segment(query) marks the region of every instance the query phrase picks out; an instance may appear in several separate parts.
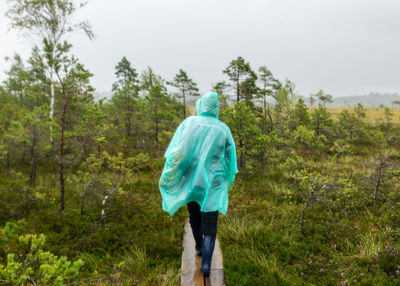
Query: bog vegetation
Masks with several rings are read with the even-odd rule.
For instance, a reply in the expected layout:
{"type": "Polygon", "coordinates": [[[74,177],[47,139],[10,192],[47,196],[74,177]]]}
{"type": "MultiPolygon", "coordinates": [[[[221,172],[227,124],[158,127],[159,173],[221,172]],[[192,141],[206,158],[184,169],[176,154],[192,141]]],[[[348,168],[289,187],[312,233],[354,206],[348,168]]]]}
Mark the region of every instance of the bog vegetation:
{"type": "MultiPolygon", "coordinates": [[[[71,43],[64,41],[66,33],[81,29],[92,39],[93,35],[89,23],[69,23],[77,6],[69,0],[57,1],[34,1],[12,0],[8,14],[12,28],[38,35],[37,43],[27,61],[16,55],[11,58],[6,80],[0,86],[0,285],[179,285],[183,230],[187,214],[184,208],[171,218],[161,210],[161,199],[158,189],[158,179],[164,163],[163,154],[178,124],[190,114],[193,101],[199,94],[195,81],[183,70],[177,71],[176,77],[167,81],[150,68],[140,72],[124,57],[116,64],[112,98],[95,100],[90,80],[92,75],[71,52],[71,43]]],[[[230,203],[227,216],[220,219],[218,233],[223,253],[227,285],[400,285],[400,131],[398,110],[391,108],[367,109],[360,105],[331,113],[325,106],[333,97],[321,91],[312,96],[307,104],[295,91],[295,84],[289,80],[279,81],[265,65],[255,70],[242,56],[232,60],[222,72],[226,80],[213,84],[220,97],[220,119],[229,126],[236,141],[239,173],[230,191],[230,203]]]]}

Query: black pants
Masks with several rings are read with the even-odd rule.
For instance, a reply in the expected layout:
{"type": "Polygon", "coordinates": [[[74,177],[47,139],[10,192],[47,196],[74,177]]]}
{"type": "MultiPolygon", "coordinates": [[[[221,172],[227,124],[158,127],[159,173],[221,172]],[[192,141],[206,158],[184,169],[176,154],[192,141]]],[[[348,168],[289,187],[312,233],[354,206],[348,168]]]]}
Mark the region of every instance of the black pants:
{"type": "Polygon", "coordinates": [[[216,237],[217,231],[217,229],[218,211],[210,212],[200,212],[200,206],[195,202],[191,202],[187,204],[189,215],[189,220],[190,224],[193,229],[201,229],[201,234],[209,236],[216,237]]]}

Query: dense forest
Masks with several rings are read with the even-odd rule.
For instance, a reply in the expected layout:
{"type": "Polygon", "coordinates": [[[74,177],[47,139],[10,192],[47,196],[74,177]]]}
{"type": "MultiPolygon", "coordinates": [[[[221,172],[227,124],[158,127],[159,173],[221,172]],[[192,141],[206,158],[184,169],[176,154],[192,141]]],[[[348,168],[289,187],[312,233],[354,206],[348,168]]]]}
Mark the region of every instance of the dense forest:
{"type": "MultiPolygon", "coordinates": [[[[90,80],[93,75],[71,52],[72,44],[64,40],[68,33],[81,30],[91,39],[94,35],[88,22],[70,23],[70,17],[78,7],[71,0],[53,1],[35,1],[13,0],[7,15],[13,29],[31,33],[39,39],[28,60],[16,55],[9,59],[10,66],[6,71],[7,79],[0,84],[0,285],[179,285],[183,229],[188,212],[183,208],[173,217],[162,211],[158,182],[165,160],[163,155],[176,128],[182,120],[193,114],[193,100],[200,96],[197,84],[186,71],[177,68],[177,75],[168,81],[149,67],[140,73],[125,56],[115,66],[115,79],[111,98],[95,99],[90,80]]],[[[214,83],[213,88],[220,96],[220,119],[230,127],[236,143],[239,173],[230,190],[230,202],[227,216],[220,215],[218,234],[224,258],[224,268],[227,285],[400,285],[400,125],[396,108],[379,108],[375,120],[368,119],[371,110],[360,105],[332,114],[326,106],[333,97],[320,89],[307,103],[297,94],[293,81],[279,81],[265,65],[255,69],[243,57],[236,57],[221,72],[226,81],[214,83]]]]}

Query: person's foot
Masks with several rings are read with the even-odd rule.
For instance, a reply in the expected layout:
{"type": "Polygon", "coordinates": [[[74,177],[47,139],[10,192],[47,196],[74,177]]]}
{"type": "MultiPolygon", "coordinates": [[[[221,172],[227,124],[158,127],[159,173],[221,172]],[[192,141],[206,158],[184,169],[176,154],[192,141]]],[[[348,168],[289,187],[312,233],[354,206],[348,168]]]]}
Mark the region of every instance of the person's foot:
{"type": "Polygon", "coordinates": [[[203,237],[201,233],[201,229],[193,229],[192,227],[192,232],[194,237],[195,243],[196,254],[201,257],[202,255],[202,249],[203,241],[203,237]]]}
{"type": "Polygon", "coordinates": [[[216,237],[207,236],[205,235],[203,240],[202,255],[202,261],[201,270],[204,276],[209,276],[210,274],[211,266],[211,262],[215,244],[216,237]]]}

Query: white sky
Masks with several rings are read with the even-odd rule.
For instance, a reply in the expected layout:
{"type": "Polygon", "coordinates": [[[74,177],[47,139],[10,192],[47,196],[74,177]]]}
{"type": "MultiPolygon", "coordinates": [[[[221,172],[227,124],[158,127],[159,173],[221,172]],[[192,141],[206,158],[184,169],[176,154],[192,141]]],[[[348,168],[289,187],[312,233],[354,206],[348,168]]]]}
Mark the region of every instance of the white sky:
{"type": "MultiPolygon", "coordinates": [[[[299,94],[306,96],[321,89],[335,96],[361,95],[372,91],[383,92],[400,92],[400,0],[394,0],[201,0],[113,0],[90,0],[88,5],[76,14],[75,20],[88,19],[98,37],[92,43],[80,33],[71,35],[67,38],[74,46],[74,52],[94,75],[92,82],[97,91],[109,91],[114,80],[114,67],[124,55],[140,73],[148,66],[167,80],[171,80],[181,67],[198,83],[201,92],[209,91],[211,83],[225,79],[222,70],[237,56],[243,56],[256,71],[260,65],[267,65],[279,80],[291,79],[295,84],[299,94]]],[[[7,6],[6,0],[0,0],[0,81],[5,80],[4,70],[9,67],[3,58],[19,52],[25,59],[29,56],[31,46],[26,39],[17,35],[15,31],[7,31],[8,20],[4,16],[7,6]]]]}

